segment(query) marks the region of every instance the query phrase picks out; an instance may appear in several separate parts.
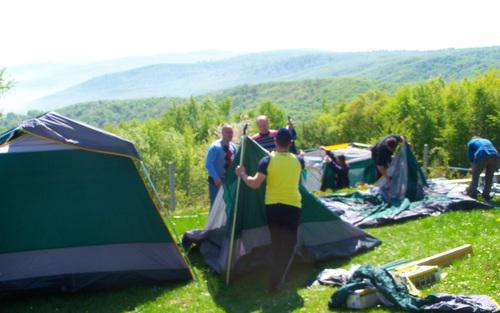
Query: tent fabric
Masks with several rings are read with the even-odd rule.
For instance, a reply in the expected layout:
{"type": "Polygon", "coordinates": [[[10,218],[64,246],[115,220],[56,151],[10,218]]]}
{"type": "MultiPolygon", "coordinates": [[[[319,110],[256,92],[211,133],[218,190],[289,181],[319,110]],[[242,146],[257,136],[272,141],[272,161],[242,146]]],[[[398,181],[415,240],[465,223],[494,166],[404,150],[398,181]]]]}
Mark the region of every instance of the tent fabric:
{"type": "Polygon", "coordinates": [[[408,144],[405,141],[398,150],[396,154],[393,158],[387,170],[389,178],[383,177],[377,182],[378,190],[386,202],[398,205],[402,200],[407,199],[413,201],[423,200],[424,196],[424,188],[428,187],[425,175],[418,164],[408,144]]]}
{"type": "Polygon", "coordinates": [[[498,312],[499,306],[487,296],[479,295],[452,295],[442,294],[430,295],[425,298],[419,298],[410,294],[405,286],[394,279],[390,273],[386,270],[375,266],[367,265],[363,265],[356,270],[344,285],[337,290],[332,296],[329,302],[329,308],[332,310],[342,307],[350,294],[354,293],[355,290],[368,288],[374,289],[383,296],[384,299],[394,305],[398,308],[412,312],[446,312],[475,313],[498,312]]]}
{"type": "MultiPolygon", "coordinates": [[[[359,183],[371,183],[375,182],[375,165],[371,158],[371,154],[370,150],[351,146],[337,145],[343,147],[332,150],[336,155],[344,155],[349,166],[349,182],[351,187],[355,186],[359,183]]],[[[335,189],[335,173],[331,167],[326,166],[326,162],[323,161],[325,154],[322,150],[314,150],[305,153],[304,158],[306,166],[306,172],[305,187],[311,192],[319,191],[320,190],[324,191],[328,189],[335,189]]]]}
{"type": "Polygon", "coordinates": [[[5,141],[3,148],[8,147],[4,153],[0,153],[0,172],[4,175],[0,185],[3,197],[0,206],[0,296],[40,289],[47,290],[72,290],[93,289],[105,286],[120,285],[130,282],[154,282],[191,279],[192,275],[187,262],[162,219],[137,168],[139,162],[129,156],[91,151],[78,146],[64,145],[29,134],[20,134],[5,141]]]}
{"type": "Polygon", "coordinates": [[[33,152],[46,151],[65,150],[74,149],[73,147],[61,144],[54,141],[51,141],[41,137],[36,137],[32,135],[26,134],[21,136],[5,145],[0,146],[0,154],[5,153],[20,153],[33,152]]]}
{"type": "Polygon", "coordinates": [[[440,181],[433,182],[429,185],[409,146],[405,143],[395,155],[388,169],[390,180],[383,178],[377,182],[377,186],[366,192],[356,192],[349,194],[333,194],[320,197],[324,204],[346,221],[356,226],[363,227],[371,227],[405,220],[421,216],[435,215],[454,210],[464,210],[476,208],[491,208],[488,204],[482,203],[463,194],[463,189],[457,190],[455,185],[440,181]]]}
{"type": "MultiPolygon", "coordinates": [[[[314,262],[335,257],[347,257],[380,244],[379,240],[360,229],[341,220],[337,215],[333,213],[317,198],[307,191],[306,187],[300,186],[302,198],[301,218],[298,233],[298,245],[295,251],[303,261],[314,262]]],[[[186,233],[183,238],[183,243],[188,246],[194,243],[198,244],[202,255],[206,263],[219,274],[225,273],[228,266],[229,240],[231,232],[231,225],[235,211],[235,205],[237,190],[237,178],[234,171],[241,157],[249,175],[255,175],[260,159],[269,153],[252,140],[247,137],[243,156],[240,148],[231,167],[229,168],[218,198],[224,200],[219,202],[221,206],[214,205],[209,216],[209,221],[203,230],[195,230],[186,233]],[[221,224],[214,221],[225,221],[221,224]]],[[[245,184],[241,184],[238,197],[238,205],[236,217],[234,251],[231,264],[231,273],[238,273],[248,271],[256,267],[270,264],[270,247],[271,239],[266,219],[264,198],[265,194],[265,185],[256,190],[248,188],[245,184]]]]}
{"type": "Polygon", "coordinates": [[[68,118],[54,112],[49,112],[38,117],[27,120],[21,123],[18,127],[0,135],[0,145],[4,144],[16,137],[21,133],[27,133],[54,141],[64,144],[90,150],[127,156],[139,160],[141,159],[134,145],[129,141],[115,135],[74,120],[68,118]]]}
{"type": "Polygon", "coordinates": [[[428,190],[428,194],[421,200],[412,202],[406,198],[402,200],[399,204],[388,204],[380,194],[371,192],[356,192],[349,194],[338,194],[328,195],[320,197],[324,204],[331,210],[337,214],[345,221],[359,227],[373,227],[380,226],[385,224],[399,222],[423,216],[432,216],[451,211],[460,210],[466,210],[478,208],[492,208],[489,204],[483,203],[469,197],[452,192],[444,193],[432,192],[432,187],[428,190]]]}

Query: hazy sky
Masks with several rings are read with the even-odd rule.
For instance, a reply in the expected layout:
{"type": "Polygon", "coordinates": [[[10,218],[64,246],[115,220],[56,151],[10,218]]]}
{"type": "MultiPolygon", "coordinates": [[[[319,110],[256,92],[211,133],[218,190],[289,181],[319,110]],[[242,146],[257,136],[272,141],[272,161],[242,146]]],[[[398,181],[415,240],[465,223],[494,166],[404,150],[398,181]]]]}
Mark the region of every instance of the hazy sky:
{"type": "Polygon", "coordinates": [[[432,49],[489,46],[500,44],[500,0],[475,0],[471,1],[445,0],[345,0],[305,1],[245,0],[199,0],[128,1],[92,0],[1,0],[0,5],[0,66],[30,63],[53,62],[82,62],[126,56],[202,50],[223,50],[244,52],[296,48],[313,48],[337,51],[353,51],[407,49],[427,50],[432,49]]]}

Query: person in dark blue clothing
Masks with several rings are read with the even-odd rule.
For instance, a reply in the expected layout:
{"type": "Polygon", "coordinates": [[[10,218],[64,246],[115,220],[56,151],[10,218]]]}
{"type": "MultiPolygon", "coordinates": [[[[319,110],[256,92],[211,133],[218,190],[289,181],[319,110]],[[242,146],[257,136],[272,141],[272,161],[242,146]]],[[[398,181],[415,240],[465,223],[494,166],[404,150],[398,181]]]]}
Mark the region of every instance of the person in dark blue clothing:
{"type": "Polygon", "coordinates": [[[321,145],[320,150],[324,151],[331,161],[327,166],[330,166],[335,173],[335,189],[348,188],[350,184],[349,181],[349,166],[346,161],[345,155],[340,155],[336,156],[332,151],[327,150],[321,145]]]}
{"type": "Polygon", "coordinates": [[[482,193],[483,197],[487,201],[491,199],[490,193],[493,180],[494,172],[499,168],[499,153],[493,145],[490,140],[479,137],[474,137],[467,143],[468,157],[470,164],[471,162],[472,174],[472,179],[470,184],[466,191],[468,195],[474,198],[477,197],[477,189],[479,177],[483,170],[485,171],[485,185],[482,193]]]}
{"type": "Polygon", "coordinates": [[[395,150],[398,144],[404,142],[404,137],[394,134],[390,134],[385,137],[381,140],[374,146],[371,148],[372,158],[376,166],[376,177],[377,179],[383,176],[386,177],[388,168],[395,150]]]}

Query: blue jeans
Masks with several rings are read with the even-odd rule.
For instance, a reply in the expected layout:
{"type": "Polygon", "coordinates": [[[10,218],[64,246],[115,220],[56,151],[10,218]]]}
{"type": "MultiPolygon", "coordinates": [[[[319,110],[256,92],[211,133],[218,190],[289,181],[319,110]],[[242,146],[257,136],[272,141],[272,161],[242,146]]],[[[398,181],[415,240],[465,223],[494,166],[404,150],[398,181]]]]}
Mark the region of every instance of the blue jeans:
{"type": "Polygon", "coordinates": [[[220,187],[216,187],[214,183],[210,181],[208,183],[209,190],[210,206],[210,211],[212,207],[218,192],[219,192],[220,187]]]}

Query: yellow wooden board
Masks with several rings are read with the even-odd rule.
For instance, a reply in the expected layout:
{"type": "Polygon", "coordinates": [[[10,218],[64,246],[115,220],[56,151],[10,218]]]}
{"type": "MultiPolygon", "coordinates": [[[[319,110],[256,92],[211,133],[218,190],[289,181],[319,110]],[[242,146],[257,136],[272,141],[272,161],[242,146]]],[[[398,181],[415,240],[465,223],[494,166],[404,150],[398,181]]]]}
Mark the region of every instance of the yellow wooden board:
{"type": "Polygon", "coordinates": [[[327,150],[331,150],[344,149],[349,147],[349,143],[342,143],[344,144],[340,144],[325,146],[326,151],[327,150]]]}
{"type": "Polygon", "coordinates": [[[395,270],[399,270],[413,265],[432,265],[441,266],[446,265],[457,259],[464,257],[468,255],[472,254],[472,245],[468,244],[461,246],[432,256],[415,261],[408,264],[404,264],[395,268],[395,270]]]}

